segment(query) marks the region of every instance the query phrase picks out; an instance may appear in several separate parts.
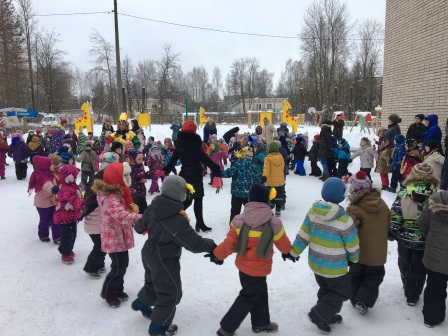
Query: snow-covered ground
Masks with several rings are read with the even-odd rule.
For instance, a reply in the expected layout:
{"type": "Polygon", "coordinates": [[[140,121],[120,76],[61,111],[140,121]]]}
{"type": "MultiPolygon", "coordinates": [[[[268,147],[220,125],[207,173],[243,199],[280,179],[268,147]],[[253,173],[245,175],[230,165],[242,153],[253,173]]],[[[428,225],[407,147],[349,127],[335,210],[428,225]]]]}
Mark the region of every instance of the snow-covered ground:
{"type": "MultiPolygon", "coordinates": [[[[103,280],[92,280],[82,270],[92,246],[91,240],[83,230],[83,224],[78,224],[78,236],[75,244],[76,262],[72,265],[62,264],[56,245],[41,243],[37,236],[38,213],[33,206],[33,196],[29,197],[26,193],[31,166],[26,181],[16,181],[12,160],[8,159],[9,165],[6,171],[6,180],[0,182],[0,190],[2,194],[0,236],[0,335],[147,335],[149,321],[131,310],[130,306],[144,282],[144,272],[141,261],[140,252],[146,237],[135,234],[136,247],[130,251],[130,263],[125,279],[125,290],[131,298],[117,309],[110,309],[99,296],[103,280]]],[[[193,254],[185,250],[181,260],[182,269],[183,297],[178,307],[174,321],[179,327],[178,335],[199,336],[214,335],[219,327],[219,322],[234,301],[240,289],[237,269],[234,264],[234,255],[228,258],[222,266],[212,264],[200,254],[193,254]]],[[[396,335],[448,335],[448,323],[430,330],[424,326],[421,312],[423,304],[422,300],[414,307],[407,307],[397,265],[396,242],[389,244],[388,261],[386,265],[386,274],[376,306],[363,317],[346,302],[341,313],[344,319],[343,323],[333,327],[332,335],[361,335],[365,336],[396,335]]],[[[278,336],[321,335],[316,327],[308,321],[307,314],[316,301],[317,285],[307,263],[307,251],[297,263],[283,262],[280,253],[276,250],[272,272],[268,278],[271,320],[280,324],[278,336]]],[[[293,240],[309,207],[314,200],[320,199],[321,181],[314,177],[289,174],[286,185],[287,199],[286,210],[280,215],[289,238],[293,240]]],[[[211,226],[213,231],[202,236],[214,239],[217,245],[224,239],[228,229],[228,219],[230,212],[230,180],[224,180],[224,188],[218,195],[208,184],[208,176],[205,181],[204,217],[206,225],[211,226]]],[[[146,136],[151,135],[160,140],[170,135],[169,125],[154,125],[151,132],[145,131],[146,136]]],[[[347,129],[344,136],[353,148],[357,148],[362,134],[355,128],[351,134],[347,129]]],[[[252,335],[249,316],[237,331],[236,335],[252,335]]],[[[317,127],[307,127],[299,130],[309,133],[310,139],[320,131],[317,127]]],[[[382,192],[385,200],[390,206],[394,199],[394,194],[382,192]]],[[[359,158],[348,167],[351,172],[359,170],[359,158]]],[[[218,125],[218,136],[234,126],[218,125]]],[[[380,186],[379,174],[372,173],[375,186],[380,186]]],[[[192,207],[187,210],[194,226],[194,216],[192,207]]],[[[247,126],[241,125],[241,131],[248,131],[247,126]]],[[[101,126],[94,127],[97,135],[101,126]]],[[[148,195],[147,199],[149,204],[153,196],[148,195]]],[[[308,161],[305,168],[310,171],[308,161]]],[[[107,256],[107,267],[110,262],[107,256]]]]}

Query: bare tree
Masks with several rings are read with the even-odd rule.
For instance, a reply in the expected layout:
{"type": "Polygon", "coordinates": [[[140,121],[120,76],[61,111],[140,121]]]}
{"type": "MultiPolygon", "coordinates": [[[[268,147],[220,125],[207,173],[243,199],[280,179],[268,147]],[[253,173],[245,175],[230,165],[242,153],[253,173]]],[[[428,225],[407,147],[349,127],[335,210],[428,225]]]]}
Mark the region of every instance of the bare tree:
{"type": "MultiPolygon", "coordinates": [[[[278,96],[284,97],[288,98],[289,101],[297,113],[298,109],[301,104],[299,94],[301,87],[305,87],[305,80],[306,72],[305,67],[302,61],[293,61],[292,59],[288,59],[286,63],[285,68],[281,73],[279,81],[277,87],[276,92],[278,96]]],[[[310,88],[309,84],[307,88],[310,88]]]]}
{"type": "Polygon", "coordinates": [[[32,109],[36,109],[35,95],[34,88],[34,73],[32,61],[32,36],[36,28],[37,23],[35,17],[35,12],[32,6],[31,0],[17,0],[19,7],[19,14],[22,26],[25,36],[27,53],[28,61],[28,68],[30,84],[31,102],[32,109]]]}
{"type": "Polygon", "coordinates": [[[159,115],[159,123],[162,119],[162,113],[166,110],[165,101],[172,93],[172,80],[178,67],[179,57],[180,54],[173,53],[170,45],[165,45],[163,48],[163,52],[161,60],[156,63],[158,68],[158,83],[159,115]]]}
{"type": "Polygon", "coordinates": [[[304,18],[304,23],[300,35],[303,40],[301,47],[304,56],[312,73],[315,89],[316,100],[320,107],[323,103],[330,104],[329,99],[332,95],[335,84],[337,81],[336,75],[340,66],[344,64],[346,58],[349,52],[347,41],[347,37],[352,27],[350,23],[350,14],[346,3],[342,3],[338,0],[315,0],[313,4],[307,9],[304,18]]]}
{"type": "Polygon", "coordinates": [[[273,85],[273,79],[274,73],[270,73],[267,69],[264,69],[258,73],[255,79],[255,96],[263,98],[268,97],[272,95],[273,85]]]}
{"type": "Polygon", "coordinates": [[[202,65],[198,67],[194,67],[191,71],[187,73],[188,89],[189,94],[193,100],[193,104],[199,103],[203,103],[206,101],[207,91],[207,86],[209,83],[208,74],[205,68],[202,65]]]}
{"type": "Polygon", "coordinates": [[[154,61],[148,60],[144,60],[139,62],[138,62],[135,76],[136,78],[137,84],[139,88],[146,88],[147,95],[155,97],[157,95],[156,66],[154,61]]]}
{"type": "MultiPolygon", "coordinates": [[[[137,86],[135,80],[135,73],[134,68],[132,64],[132,61],[127,54],[122,63],[121,71],[122,73],[122,78],[126,93],[126,100],[127,110],[131,113],[133,105],[132,100],[138,97],[137,86]]],[[[137,109],[140,110],[139,102],[137,99],[137,109]]]]}
{"type": "MultiPolygon", "coordinates": [[[[115,76],[115,51],[114,46],[111,42],[107,40],[95,29],[94,29],[89,37],[92,47],[89,51],[89,55],[93,58],[92,62],[94,65],[94,71],[98,71],[106,74],[108,82],[107,90],[108,94],[108,100],[109,102],[107,110],[110,113],[116,113],[116,103],[115,99],[116,95],[115,76]]],[[[121,83],[119,86],[121,87],[121,83]]]]}
{"type": "Polygon", "coordinates": [[[247,92],[246,93],[247,84],[246,86],[247,80],[247,71],[248,65],[245,58],[240,58],[232,63],[229,75],[228,76],[228,88],[233,89],[236,96],[237,92],[242,101],[243,105],[243,109],[244,115],[246,112],[246,107],[245,100],[247,92]]]}

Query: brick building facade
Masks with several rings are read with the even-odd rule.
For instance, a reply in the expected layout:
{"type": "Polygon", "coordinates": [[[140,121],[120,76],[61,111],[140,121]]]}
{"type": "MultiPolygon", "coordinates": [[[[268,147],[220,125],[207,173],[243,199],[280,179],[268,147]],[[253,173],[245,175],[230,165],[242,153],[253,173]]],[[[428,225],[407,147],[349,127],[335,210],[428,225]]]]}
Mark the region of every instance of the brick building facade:
{"type": "Polygon", "coordinates": [[[406,133],[408,126],[414,121],[414,117],[417,113],[430,114],[437,114],[439,118],[439,125],[444,133],[448,114],[448,0],[432,0],[428,1],[416,0],[387,0],[386,7],[385,43],[384,52],[383,104],[382,125],[387,127],[387,118],[390,113],[396,113],[404,120],[400,125],[403,133],[406,133]]]}

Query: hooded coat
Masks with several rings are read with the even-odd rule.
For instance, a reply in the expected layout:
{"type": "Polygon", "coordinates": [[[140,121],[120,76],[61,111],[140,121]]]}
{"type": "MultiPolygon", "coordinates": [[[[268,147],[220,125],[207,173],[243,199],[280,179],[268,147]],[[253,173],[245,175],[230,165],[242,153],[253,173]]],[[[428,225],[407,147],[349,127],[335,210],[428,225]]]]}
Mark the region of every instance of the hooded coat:
{"type": "Polygon", "coordinates": [[[110,253],[124,252],[134,247],[134,240],[132,227],[137,220],[142,217],[137,213],[131,213],[126,210],[126,204],[124,198],[124,194],[119,184],[107,184],[102,180],[96,179],[91,189],[97,193],[97,200],[98,204],[101,209],[101,222],[100,226],[101,238],[101,248],[103,252],[110,253]]]}
{"type": "Polygon", "coordinates": [[[389,160],[391,157],[393,149],[388,146],[383,146],[380,150],[378,154],[377,165],[375,169],[375,172],[381,174],[389,174],[391,171],[391,167],[389,164],[389,160]]]}
{"type": "Polygon", "coordinates": [[[421,214],[419,221],[419,225],[423,235],[426,239],[426,245],[423,260],[425,267],[435,272],[436,272],[448,275],[448,251],[447,247],[448,235],[448,192],[438,192],[430,197],[428,202],[421,214]]]}
{"type": "Polygon", "coordinates": [[[440,128],[438,125],[438,115],[434,114],[429,114],[431,115],[426,116],[425,120],[428,120],[429,123],[423,137],[423,148],[429,140],[435,140],[437,143],[439,148],[441,148],[442,133],[440,128]]]}
{"type": "Polygon", "coordinates": [[[226,143],[229,144],[231,138],[236,136],[234,135],[239,132],[240,128],[239,127],[235,127],[224,133],[223,137],[226,143]]]}
{"type": "Polygon", "coordinates": [[[22,138],[13,138],[9,147],[8,154],[8,156],[12,158],[15,163],[22,163],[26,162],[29,155],[30,154],[28,145],[24,142],[22,138]]]}
{"type": "Polygon", "coordinates": [[[265,157],[263,169],[263,176],[267,177],[266,185],[272,187],[283,186],[285,183],[285,177],[284,173],[285,161],[282,155],[278,152],[276,153],[270,153],[265,157]]]}
{"type": "Polygon", "coordinates": [[[396,239],[397,243],[410,249],[421,250],[425,250],[425,240],[420,229],[418,222],[423,208],[431,195],[435,193],[439,182],[433,175],[426,176],[410,174],[403,183],[406,188],[399,192],[396,199],[392,205],[391,210],[391,220],[389,230],[389,235],[396,239]],[[406,214],[411,207],[415,207],[414,217],[406,218],[406,214]],[[408,202],[403,202],[404,197],[410,200],[408,202]]]}
{"type": "Polygon", "coordinates": [[[61,186],[56,196],[58,203],[54,215],[54,224],[67,224],[76,223],[81,216],[83,208],[82,194],[79,188],[76,184],[76,178],[79,173],[79,169],[76,166],[66,165],[59,169],[58,173],[61,182],[61,186]],[[74,180],[70,182],[70,175],[73,176],[74,180]]]}
{"type": "Polygon", "coordinates": [[[378,154],[373,148],[370,143],[367,144],[359,147],[357,151],[351,157],[352,161],[353,160],[359,156],[360,156],[361,165],[361,168],[373,168],[375,164],[375,159],[379,158],[378,157],[378,154]]]}
{"type": "Polygon", "coordinates": [[[195,197],[204,197],[204,192],[202,170],[202,164],[204,164],[211,169],[216,176],[220,176],[221,172],[219,166],[212,161],[202,150],[202,141],[199,135],[180,131],[178,134],[178,138],[176,144],[175,143],[176,148],[170,161],[164,168],[165,173],[168,175],[172,170],[179,159],[180,159],[182,164],[179,176],[183,177],[186,181],[188,183],[192,184],[195,190],[195,197]]]}
{"type": "Polygon", "coordinates": [[[311,269],[316,274],[328,278],[335,278],[347,274],[348,261],[355,263],[358,262],[359,254],[359,243],[356,228],[352,219],[340,205],[324,201],[319,201],[314,203],[308,212],[302,225],[291,248],[291,254],[295,257],[299,256],[309,244],[308,263],[311,269]]]}
{"type": "Polygon", "coordinates": [[[250,229],[247,242],[246,252],[244,256],[238,253],[236,257],[235,264],[241,272],[254,277],[261,277],[266,276],[271,273],[272,263],[273,249],[269,250],[269,255],[266,259],[257,257],[257,247],[265,225],[269,225],[271,219],[274,237],[273,243],[279,251],[286,254],[290,251],[291,243],[286,234],[282,222],[277,218],[273,216],[272,211],[268,204],[259,202],[250,202],[245,205],[243,213],[235,216],[232,221],[231,226],[226,238],[213,252],[217,259],[222,260],[226,258],[233,253],[237,244],[241,229],[245,223],[250,229]]]}
{"type": "Polygon", "coordinates": [[[189,223],[189,219],[183,209],[183,204],[170,199],[162,195],[155,197],[141,218],[135,224],[134,230],[140,234],[147,232],[148,237],[143,248],[146,252],[143,255],[143,261],[147,260],[150,265],[150,258],[158,258],[162,261],[173,258],[180,259],[182,252],[182,247],[194,253],[207,252],[212,252],[215,246],[213,240],[202,237],[196,233],[189,223]]]}
{"type": "Polygon", "coordinates": [[[394,140],[396,135],[401,134],[401,130],[398,124],[397,123],[393,123],[395,124],[388,125],[388,129],[386,131],[384,135],[385,140],[387,140],[389,144],[389,145],[392,149],[395,145],[394,144],[394,140]]]}
{"type": "Polygon", "coordinates": [[[203,131],[203,141],[208,144],[210,135],[217,134],[217,130],[215,122],[209,120],[205,125],[203,131]]]}
{"type": "Polygon", "coordinates": [[[322,124],[320,134],[318,152],[318,158],[321,159],[327,159],[331,157],[333,155],[332,152],[333,145],[332,144],[332,133],[331,126],[326,124],[322,124]]]}
{"type": "Polygon", "coordinates": [[[360,251],[358,263],[369,266],[382,266],[386,263],[387,257],[387,250],[388,232],[391,214],[387,205],[381,197],[380,192],[376,189],[370,189],[356,192],[347,197],[351,204],[345,209],[354,222],[358,232],[360,251]]]}

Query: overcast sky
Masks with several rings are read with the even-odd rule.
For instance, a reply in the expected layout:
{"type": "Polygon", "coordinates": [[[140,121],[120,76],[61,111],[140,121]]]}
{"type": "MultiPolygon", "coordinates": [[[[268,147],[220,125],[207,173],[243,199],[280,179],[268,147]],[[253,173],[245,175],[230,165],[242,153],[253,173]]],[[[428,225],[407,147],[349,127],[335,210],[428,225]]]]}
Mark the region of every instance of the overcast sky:
{"type": "MultiPolygon", "coordinates": [[[[300,59],[300,40],[247,36],[206,31],[151,22],[127,17],[119,16],[120,40],[122,60],[126,54],[133,60],[134,64],[143,59],[159,60],[161,56],[163,44],[171,44],[173,52],[180,53],[180,63],[185,73],[195,66],[204,65],[211,79],[213,67],[219,66],[224,80],[232,62],[241,57],[258,57],[263,68],[275,73],[274,82],[276,84],[287,58],[300,59]]],[[[295,36],[299,34],[305,10],[313,0],[174,0],[118,0],[118,11],[126,14],[176,23],[225,30],[272,35],[295,36]]],[[[90,48],[89,35],[93,29],[97,29],[101,34],[112,42],[114,41],[114,28],[113,13],[92,15],[38,17],[39,27],[59,32],[61,41],[58,47],[67,52],[66,59],[83,70],[88,70],[91,66],[88,53],[90,48]]],[[[109,11],[113,10],[113,0],[33,0],[33,5],[38,14],[109,11]]],[[[369,18],[377,20],[384,25],[386,0],[346,0],[353,20],[362,21],[369,18]]]]}

